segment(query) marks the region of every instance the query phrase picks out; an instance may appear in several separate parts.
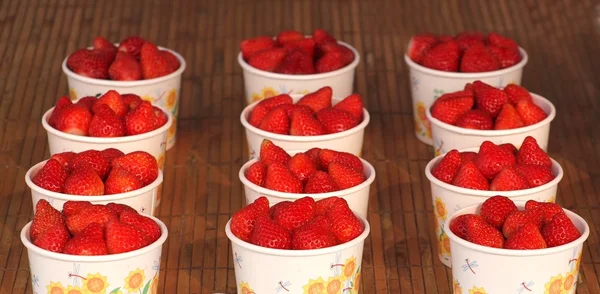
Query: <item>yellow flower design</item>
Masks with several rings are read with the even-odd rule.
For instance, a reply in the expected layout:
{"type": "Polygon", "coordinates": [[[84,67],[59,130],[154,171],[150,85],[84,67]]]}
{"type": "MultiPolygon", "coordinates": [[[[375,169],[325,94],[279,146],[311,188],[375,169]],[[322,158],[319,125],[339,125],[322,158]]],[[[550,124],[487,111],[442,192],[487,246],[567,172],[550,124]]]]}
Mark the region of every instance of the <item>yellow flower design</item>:
{"type": "Polygon", "coordinates": [[[241,281],[239,287],[241,294],[255,294],[255,293],[250,287],[248,283],[241,281]]]}
{"type": "MultiPolygon", "coordinates": [[[[65,291],[64,293],[67,294],[83,294],[83,290],[78,286],[75,286],[69,285],[65,291]]],[[[118,294],[117,292],[116,294],[118,294]]]]}
{"type": "Polygon", "coordinates": [[[361,281],[361,276],[360,271],[358,271],[355,277],[353,288],[353,289],[355,293],[358,293],[361,281]]]}
{"type": "Polygon", "coordinates": [[[460,294],[464,293],[462,291],[462,287],[461,287],[459,282],[455,279],[453,279],[453,293],[456,294],[460,294]]]}
{"type": "Polygon", "coordinates": [[[446,232],[442,232],[442,234],[440,237],[440,242],[439,246],[441,247],[442,253],[450,253],[450,242],[448,236],[444,233],[446,232]]]}
{"type": "Polygon", "coordinates": [[[158,294],[159,278],[158,271],[157,273],[152,280],[150,288],[150,294],[158,294]]]}
{"type": "Polygon", "coordinates": [[[575,277],[576,279],[576,273],[574,272],[570,272],[566,274],[563,285],[565,291],[571,291],[576,282],[575,277]]]}
{"type": "Polygon", "coordinates": [[[415,128],[419,129],[419,125],[422,124],[424,129],[425,135],[427,138],[431,138],[431,129],[429,121],[427,120],[426,113],[426,109],[427,109],[424,103],[422,102],[418,102],[415,107],[415,112],[417,115],[415,121],[415,128]]]}
{"type": "Polygon", "coordinates": [[[278,95],[279,93],[276,91],[271,87],[265,87],[259,92],[261,93],[254,93],[251,95],[252,99],[252,102],[255,102],[261,100],[278,95]]]}
{"type": "Polygon", "coordinates": [[[46,287],[48,292],[48,294],[64,294],[65,289],[64,288],[60,282],[50,282],[50,284],[46,287]]]}
{"type": "Polygon", "coordinates": [[[469,289],[469,294],[487,294],[487,293],[483,287],[478,287],[474,286],[473,288],[469,289]]]}
{"type": "Polygon", "coordinates": [[[173,122],[171,126],[169,127],[167,135],[167,139],[170,140],[175,136],[177,126],[177,122],[176,118],[173,118],[173,122]]]}
{"type": "Polygon", "coordinates": [[[341,293],[343,286],[342,281],[341,281],[339,276],[337,277],[330,277],[327,282],[326,284],[326,288],[327,294],[341,294],[341,293]]]}
{"type": "Polygon", "coordinates": [[[342,269],[342,273],[346,278],[350,278],[353,274],[357,266],[356,258],[353,256],[346,260],[342,269]]]}
{"type": "Polygon", "coordinates": [[[442,201],[440,197],[436,197],[434,205],[435,210],[434,211],[435,215],[443,220],[445,220],[447,217],[447,211],[445,203],[442,201]]]}
{"type": "Polygon", "coordinates": [[[95,273],[97,274],[88,274],[86,279],[84,281],[83,290],[88,294],[102,293],[106,293],[106,289],[107,289],[109,285],[107,282],[107,276],[103,276],[99,273],[95,273]]]}
{"type": "Polygon", "coordinates": [[[160,170],[163,171],[164,171],[165,157],[165,153],[163,152],[157,159],[157,164],[160,170]]]}
{"type": "Polygon", "coordinates": [[[153,103],[155,100],[155,98],[149,95],[145,95],[140,98],[144,101],[147,101],[151,103],[153,103]]]}
{"type": "Polygon", "coordinates": [[[554,195],[550,197],[546,202],[555,203],[556,199],[556,196],[554,195]]]}
{"type": "Polygon", "coordinates": [[[124,288],[131,292],[139,291],[140,288],[142,288],[145,277],[144,271],[138,268],[136,270],[132,271],[130,271],[129,275],[125,279],[125,283],[124,288]]]}
{"type": "Polygon", "coordinates": [[[580,251],[578,256],[576,260],[576,264],[575,265],[574,271],[577,272],[579,271],[580,265],[582,258],[582,251],[580,251]]]}
{"type": "Polygon", "coordinates": [[[77,93],[74,89],[70,88],[72,89],[69,89],[69,96],[71,100],[77,100],[78,96],[77,97],[77,93]]]}
{"type": "Polygon", "coordinates": [[[551,277],[551,278],[549,282],[545,284],[545,290],[544,294],[562,294],[564,293],[563,286],[563,278],[561,274],[557,275],[559,276],[551,277]]]}
{"type": "Polygon", "coordinates": [[[303,287],[304,291],[304,294],[324,294],[326,289],[324,280],[320,277],[318,279],[314,280],[310,279],[308,283],[303,287]]]}
{"type": "Polygon", "coordinates": [[[171,89],[168,93],[167,95],[166,104],[167,109],[172,110],[176,104],[177,100],[177,93],[175,89],[171,89]]]}

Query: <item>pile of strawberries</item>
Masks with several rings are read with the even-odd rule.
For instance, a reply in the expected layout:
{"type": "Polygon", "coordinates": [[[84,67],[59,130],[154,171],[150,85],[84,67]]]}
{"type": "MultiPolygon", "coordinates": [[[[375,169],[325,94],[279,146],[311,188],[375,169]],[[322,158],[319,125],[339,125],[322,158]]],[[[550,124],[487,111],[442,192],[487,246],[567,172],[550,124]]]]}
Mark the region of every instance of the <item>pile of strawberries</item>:
{"type": "Polygon", "coordinates": [[[548,116],[542,108],[535,104],[528,90],[516,84],[509,84],[503,89],[499,89],[479,81],[475,81],[466,85],[464,90],[445,94],[438,98],[431,107],[431,115],[442,122],[464,128],[482,130],[502,130],[519,128],[535,124],[543,120],[548,116]]]}
{"type": "Polygon", "coordinates": [[[327,86],[304,96],[294,104],[292,99],[287,93],[265,99],[258,103],[253,109],[249,116],[248,121],[250,124],[262,130],[273,133],[297,136],[315,136],[341,132],[351,129],[361,123],[363,119],[363,105],[362,100],[359,94],[353,94],[345,98],[336,104],[332,106],[332,89],[327,86]]]}
{"type": "Polygon", "coordinates": [[[69,201],[65,203],[61,212],[51,206],[47,201],[42,199],[36,205],[36,211],[30,229],[30,239],[34,245],[45,250],[72,255],[79,255],[90,256],[116,254],[133,251],[147,246],[158,240],[162,233],[159,225],[154,220],[139,214],[134,208],[121,204],[110,203],[106,205],[94,205],[86,201],[69,201]]]}
{"type": "Polygon", "coordinates": [[[441,71],[456,72],[465,72],[469,73],[478,72],[486,72],[498,70],[512,66],[520,62],[522,58],[518,49],[517,43],[513,40],[497,33],[491,33],[486,36],[479,32],[463,32],[453,37],[449,36],[436,36],[432,34],[424,34],[413,36],[409,42],[407,55],[413,61],[425,67],[441,71]]]}
{"type": "Polygon", "coordinates": [[[119,43],[118,47],[102,37],[96,37],[93,42],[93,49],[84,48],[80,49],[69,55],[66,63],[68,68],[77,74],[91,78],[98,79],[108,79],[118,81],[127,81],[144,80],[156,78],[164,76],[174,72],[180,67],[180,63],[176,56],[170,52],[165,50],[160,50],[156,45],[149,41],[145,40],[138,36],[132,36],[126,38],[119,43]]]}
{"type": "Polygon", "coordinates": [[[245,40],[240,43],[240,47],[242,56],[247,63],[253,67],[261,70],[283,74],[296,75],[303,75],[330,72],[342,68],[351,63],[355,57],[353,52],[348,48],[339,44],[336,39],[327,32],[321,29],[316,29],[311,37],[306,37],[300,32],[291,30],[282,32],[275,38],[267,36],[261,36],[245,40]]]}
{"type": "Polygon", "coordinates": [[[54,154],[32,178],[34,184],[44,189],[55,192],[72,195],[92,196],[116,194],[133,191],[146,186],[155,181],[158,176],[158,165],[155,157],[144,151],[137,151],[126,154],[113,148],[100,151],[96,150],[89,150],[78,153],[66,152],[54,154]]]}
{"type": "Polygon", "coordinates": [[[110,90],[98,98],[90,96],[82,98],[74,103],[66,96],[59,98],[48,120],[49,125],[60,131],[75,135],[97,137],[117,137],[137,135],[149,132],[159,128],[168,122],[167,114],[147,101],[143,101],[140,97],[134,94],[125,94],[121,95],[114,90],[110,90]]]}
{"type": "Polygon", "coordinates": [[[522,190],[543,185],[553,180],[555,176],[552,171],[552,162],[549,156],[539,146],[533,137],[527,136],[518,151],[513,144],[505,144],[497,145],[489,141],[484,141],[480,147],[478,153],[472,152],[460,152],[454,149],[444,155],[438,164],[432,168],[431,172],[433,176],[443,182],[468,189],[500,191],[522,190]]]}
{"type": "Polygon", "coordinates": [[[279,249],[308,250],[330,247],[350,241],[362,234],[364,228],[361,222],[350,209],[345,199],[334,197],[326,198],[315,202],[314,198],[306,197],[298,199],[293,202],[289,201],[280,202],[269,208],[269,201],[263,196],[236,212],[231,219],[230,227],[233,234],[240,239],[258,246],[279,249]]]}
{"type": "Polygon", "coordinates": [[[555,247],[569,243],[579,238],[581,233],[558,204],[530,200],[526,202],[524,210],[519,210],[513,201],[504,196],[494,196],[487,199],[481,206],[479,215],[475,214],[464,214],[453,219],[450,224],[450,230],[459,237],[470,242],[484,246],[517,250],[531,250],[555,247]]]}
{"type": "Polygon", "coordinates": [[[347,189],[358,185],[364,182],[366,178],[361,160],[353,154],[326,149],[313,148],[303,153],[298,153],[291,157],[283,148],[273,144],[270,140],[265,139],[261,144],[259,160],[248,167],[245,173],[246,178],[252,183],[271,190],[290,193],[308,193],[312,194],[332,192],[347,189]]]}

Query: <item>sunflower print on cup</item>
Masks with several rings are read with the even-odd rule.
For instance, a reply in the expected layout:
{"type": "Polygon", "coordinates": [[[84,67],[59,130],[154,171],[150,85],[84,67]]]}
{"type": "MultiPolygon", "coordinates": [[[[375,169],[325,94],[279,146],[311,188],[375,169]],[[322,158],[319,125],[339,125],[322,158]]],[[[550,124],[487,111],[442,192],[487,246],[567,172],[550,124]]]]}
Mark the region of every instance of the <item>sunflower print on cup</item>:
{"type": "Polygon", "coordinates": [[[258,93],[252,93],[251,98],[251,100],[254,104],[254,102],[258,101],[271,97],[275,96],[279,94],[276,90],[271,87],[267,87],[269,86],[265,87],[258,93]]]}
{"type": "Polygon", "coordinates": [[[310,278],[309,282],[303,288],[304,292],[302,293],[307,294],[319,294],[324,293],[324,292],[326,288],[326,284],[324,280],[320,277],[314,280],[310,278]]]}
{"type": "Polygon", "coordinates": [[[63,294],[65,291],[65,289],[60,282],[50,282],[50,284],[46,287],[49,294],[63,294]]]}
{"type": "Polygon", "coordinates": [[[564,282],[564,279],[561,273],[559,275],[551,277],[549,282],[547,282],[544,286],[545,289],[544,294],[563,294],[564,292],[563,286],[564,282]]]}
{"type": "Polygon", "coordinates": [[[469,294],[488,294],[483,287],[478,287],[474,286],[473,288],[469,289],[469,294]]]}
{"type": "Polygon", "coordinates": [[[101,293],[105,293],[109,285],[107,281],[107,277],[106,276],[102,276],[99,272],[95,274],[88,274],[86,278],[86,279],[83,280],[83,290],[87,293],[94,293],[92,294],[101,293]]]}
{"type": "Polygon", "coordinates": [[[249,285],[249,284],[243,281],[241,281],[238,288],[238,293],[245,294],[256,294],[249,285]]]}
{"type": "Polygon", "coordinates": [[[462,288],[459,282],[455,279],[453,279],[453,294],[462,294],[462,288]]]}
{"type": "Polygon", "coordinates": [[[126,289],[130,292],[136,292],[140,290],[143,286],[143,283],[145,279],[145,275],[143,270],[142,270],[138,268],[135,270],[130,272],[128,276],[125,278],[125,282],[124,287],[126,289]]]}
{"type": "Polygon", "coordinates": [[[427,138],[432,139],[430,122],[428,120],[426,116],[426,112],[427,108],[423,102],[420,101],[416,103],[414,111],[415,111],[415,128],[418,133],[427,138]]]}

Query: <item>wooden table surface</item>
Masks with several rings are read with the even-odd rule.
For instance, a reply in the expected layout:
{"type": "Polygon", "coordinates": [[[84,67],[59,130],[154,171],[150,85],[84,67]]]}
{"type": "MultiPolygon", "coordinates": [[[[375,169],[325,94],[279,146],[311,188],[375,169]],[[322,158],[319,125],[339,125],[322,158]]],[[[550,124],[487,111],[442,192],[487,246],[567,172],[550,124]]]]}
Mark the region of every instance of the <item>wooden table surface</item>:
{"type": "Polygon", "coordinates": [[[238,170],[248,157],[244,131],[238,117],[245,104],[241,70],[236,60],[239,40],[292,28],[308,33],[319,27],[329,30],[334,36],[355,46],[362,55],[356,75],[355,90],[365,98],[372,120],[366,131],[364,156],[377,169],[377,178],[371,189],[369,215],[372,231],[365,244],[362,273],[361,293],[450,293],[451,273],[437,258],[429,182],[424,175],[424,168],[433,151],[415,138],[407,68],[402,57],[410,35],[424,31],[452,34],[465,30],[495,31],[515,38],[529,53],[529,61],[524,71],[523,84],[529,89],[550,99],[559,111],[552,125],[549,152],[565,168],[565,175],[559,186],[558,202],[580,214],[590,223],[591,233],[584,250],[578,293],[599,293],[600,253],[599,239],[600,217],[600,42],[597,14],[592,0],[535,1],[410,1],[378,0],[276,1],[208,0],[141,1],[1,0],[0,5],[0,246],[0,293],[32,293],[27,256],[17,234],[30,219],[32,208],[30,192],[23,180],[28,167],[49,157],[46,134],[40,123],[42,113],[53,105],[57,98],[68,93],[66,79],[60,68],[63,58],[77,48],[89,46],[95,36],[101,35],[115,41],[137,34],[182,53],[188,64],[183,79],[177,145],[167,153],[163,201],[157,214],[169,227],[169,237],[162,254],[160,293],[236,293],[232,256],[224,227],[231,214],[244,204],[243,188],[238,178],[238,170]]]}

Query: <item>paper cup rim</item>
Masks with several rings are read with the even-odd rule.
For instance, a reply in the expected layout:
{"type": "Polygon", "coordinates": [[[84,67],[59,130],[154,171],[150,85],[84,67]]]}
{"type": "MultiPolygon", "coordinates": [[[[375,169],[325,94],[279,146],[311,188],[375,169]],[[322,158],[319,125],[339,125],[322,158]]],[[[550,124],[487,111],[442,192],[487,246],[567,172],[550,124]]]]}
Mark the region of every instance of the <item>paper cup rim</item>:
{"type": "Polygon", "coordinates": [[[522,58],[518,63],[509,67],[503,69],[492,71],[486,72],[472,73],[454,72],[450,72],[432,69],[423,66],[417,63],[410,59],[406,53],[404,55],[404,60],[411,70],[416,70],[424,73],[429,75],[443,77],[447,78],[470,79],[480,79],[499,76],[504,75],[510,72],[522,69],[528,62],[528,56],[527,52],[523,48],[519,46],[519,52],[522,58]]]}
{"type": "MultiPolygon", "coordinates": [[[[243,185],[248,187],[262,195],[267,195],[280,198],[294,200],[306,197],[321,199],[336,196],[341,197],[355,193],[369,186],[374,182],[376,175],[375,168],[367,161],[359,157],[363,164],[363,167],[367,167],[370,173],[368,178],[363,182],[356,186],[342,190],[324,193],[316,193],[312,194],[308,193],[290,193],[277,191],[265,188],[250,182],[245,176],[245,172],[248,168],[251,165],[259,160],[258,158],[251,159],[241,167],[238,174],[239,178],[243,185]]],[[[289,154],[295,154],[305,151],[295,150],[285,151],[289,154]]]]}
{"type": "MultiPolygon", "coordinates": [[[[358,125],[350,129],[337,133],[313,136],[299,136],[279,134],[274,133],[262,130],[254,126],[249,123],[247,117],[256,106],[256,105],[262,101],[257,101],[244,108],[240,115],[240,122],[246,129],[260,136],[275,140],[291,142],[316,142],[327,141],[344,137],[357,133],[365,129],[370,122],[370,114],[363,106],[363,119],[358,125]]],[[[290,95],[293,99],[305,96],[301,94],[294,94],[290,95]]],[[[339,102],[345,98],[332,98],[332,100],[339,102]]]]}
{"type": "Polygon", "coordinates": [[[347,43],[338,40],[338,44],[348,48],[353,52],[355,57],[353,61],[349,64],[339,69],[329,72],[313,74],[299,75],[283,74],[270,72],[258,69],[251,66],[244,60],[241,52],[238,53],[237,59],[239,64],[243,70],[251,73],[257,75],[264,77],[273,79],[302,81],[322,79],[340,75],[353,70],[359,65],[360,61],[360,56],[358,51],[352,46],[347,43]]]}
{"type": "Polygon", "coordinates": [[[27,171],[25,177],[25,182],[30,189],[45,196],[66,201],[88,201],[92,202],[105,201],[116,201],[135,197],[156,189],[164,181],[163,173],[159,168],[157,178],[151,183],[139,189],[124,193],[95,196],[87,196],[67,194],[50,191],[36,185],[32,182],[33,173],[39,171],[48,160],[45,160],[36,164],[27,171]]]}
{"type": "Polygon", "coordinates": [[[544,106],[548,106],[550,108],[550,112],[545,119],[532,125],[513,129],[501,130],[480,130],[464,128],[456,126],[443,122],[432,116],[431,111],[431,107],[433,104],[426,109],[426,117],[431,123],[441,128],[451,132],[463,135],[475,135],[485,137],[505,136],[525,133],[545,126],[551,123],[556,116],[556,109],[552,102],[540,95],[534,93],[530,93],[535,101],[537,100],[535,104],[541,107],[538,103],[542,103],[544,106]]]}
{"type": "MultiPolygon", "coordinates": [[[[457,193],[478,197],[487,198],[498,195],[509,197],[517,197],[537,193],[549,189],[554,186],[557,186],[560,181],[564,176],[564,172],[562,167],[557,161],[550,157],[552,164],[552,169],[556,168],[557,173],[552,181],[537,187],[520,190],[506,191],[476,190],[455,186],[444,182],[436,178],[432,175],[431,170],[447,153],[439,155],[429,161],[425,168],[425,172],[426,176],[430,182],[444,189],[457,193]]],[[[470,152],[468,151],[476,152],[479,150],[479,146],[474,148],[460,149],[459,152],[470,152]]]]}
{"type": "MultiPolygon", "coordinates": [[[[41,121],[42,125],[47,132],[67,140],[86,143],[97,144],[101,144],[122,143],[138,141],[150,138],[167,131],[172,126],[174,119],[173,114],[161,106],[152,104],[153,106],[158,108],[169,117],[167,123],[155,130],[145,133],[131,136],[113,137],[98,137],[82,136],[70,134],[60,131],[49,125],[48,120],[55,107],[53,107],[46,111],[42,117],[41,121]]],[[[75,103],[81,99],[78,99],[73,102],[75,103]]]]}
{"type": "Polygon", "coordinates": [[[273,256],[290,257],[307,257],[318,256],[338,252],[352,247],[363,241],[364,243],[370,232],[370,225],[366,218],[361,216],[354,211],[355,216],[360,219],[360,220],[363,225],[363,231],[359,236],[345,243],[329,247],[317,249],[306,250],[278,249],[268,248],[255,245],[241,240],[232,233],[230,228],[231,218],[228,221],[225,228],[225,232],[228,238],[231,242],[248,250],[259,253],[273,256]]]}
{"type": "Polygon", "coordinates": [[[150,218],[156,222],[161,229],[161,235],[159,239],[143,248],[128,252],[116,254],[112,254],[96,256],[83,256],[52,252],[38,247],[31,242],[28,235],[32,221],[28,222],[21,231],[20,235],[21,241],[28,251],[31,251],[50,259],[73,262],[82,262],[87,263],[104,262],[124,260],[130,258],[143,255],[162,246],[168,237],[168,230],[165,224],[159,219],[153,216],[147,215],[143,215],[150,218]]]}
{"type": "MultiPolygon", "coordinates": [[[[444,225],[444,229],[450,240],[459,244],[471,250],[495,255],[519,257],[524,256],[542,256],[564,251],[584,243],[590,235],[590,229],[588,223],[579,215],[567,209],[563,208],[563,210],[572,221],[576,221],[584,225],[583,226],[584,230],[579,238],[569,243],[554,247],[541,249],[527,250],[519,250],[487,247],[464,240],[455,235],[450,229],[450,224],[452,220],[458,216],[465,214],[474,208],[476,210],[482,203],[478,203],[463,208],[452,213],[448,218],[444,225]]],[[[514,201],[517,207],[524,207],[526,202],[527,201],[514,201]]]]}
{"type": "MultiPolygon", "coordinates": [[[[84,83],[101,86],[118,88],[125,87],[147,86],[159,83],[173,78],[179,75],[181,75],[186,68],[186,62],[182,55],[175,51],[161,46],[157,46],[159,50],[165,50],[173,54],[178,59],[180,66],[177,70],[167,75],[160,77],[146,80],[126,81],[119,81],[99,79],[91,78],[80,75],[70,70],[67,66],[67,61],[70,55],[70,54],[66,56],[61,65],[63,73],[69,77],[84,83]]],[[[91,49],[94,47],[87,47],[87,49],[91,49]]]]}

